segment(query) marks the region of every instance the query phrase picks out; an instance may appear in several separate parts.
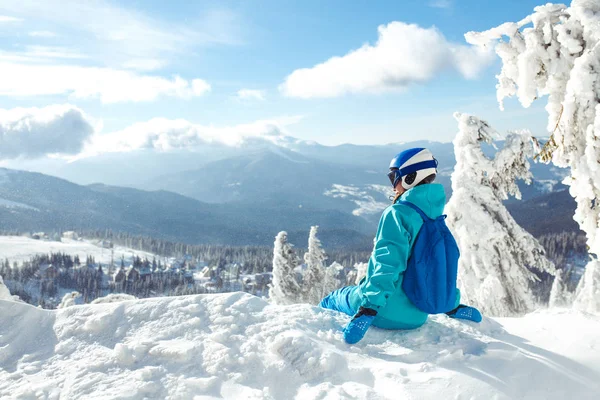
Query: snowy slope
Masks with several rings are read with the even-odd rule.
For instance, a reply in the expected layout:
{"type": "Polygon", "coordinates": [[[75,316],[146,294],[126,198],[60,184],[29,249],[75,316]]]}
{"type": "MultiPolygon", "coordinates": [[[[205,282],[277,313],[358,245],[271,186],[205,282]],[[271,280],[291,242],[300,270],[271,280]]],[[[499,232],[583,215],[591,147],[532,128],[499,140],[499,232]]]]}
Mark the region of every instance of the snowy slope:
{"type": "MultiPolygon", "coordinates": [[[[93,241],[89,240],[81,240],[83,241],[62,238],[60,242],[56,241],[37,240],[21,236],[0,236],[0,257],[2,260],[6,258],[12,262],[15,261],[21,262],[29,259],[36,254],[45,254],[61,252],[73,256],[77,255],[84,260],[86,256],[93,256],[98,263],[109,264],[111,259],[111,249],[101,247],[93,241]]],[[[151,260],[155,256],[150,253],[119,246],[114,246],[113,260],[117,262],[123,257],[128,261],[134,255],[151,260]]]]}
{"type": "Polygon", "coordinates": [[[3,207],[11,209],[12,208],[22,208],[31,210],[35,211],[39,211],[39,209],[30,206],[19,202],[16,202],[1,198],[0,199],[0,207],[3,207]]]}
{"type": "Polygon", "coordinates": [[[26,304],[0,300],[0,398],[71,399],[211,399],[475,399],[595,399],[600,391],[600,317],[569,311],[543,311],[518,319],[485,320],[480,326],[464,323],[441,316],[432,318],[424,327],[415,331],[393,332],[374,329],[356,347],[343,344],[339,329],[348,319],[339,314],[306,305],[274,306],[256,297],[241,293],[151,299],[116,303],[79,306],[53,311],[38,309],[26,304]]]}

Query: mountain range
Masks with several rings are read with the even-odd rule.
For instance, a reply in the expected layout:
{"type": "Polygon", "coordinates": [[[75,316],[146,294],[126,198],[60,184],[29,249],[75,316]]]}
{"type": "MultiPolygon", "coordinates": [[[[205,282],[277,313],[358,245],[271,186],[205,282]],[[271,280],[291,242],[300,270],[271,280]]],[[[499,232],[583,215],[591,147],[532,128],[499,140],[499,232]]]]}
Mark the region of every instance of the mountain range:
{"type": "MultiPolygon", "coordinates": [[[[343,145],[325,146],[288,137],[253,138],[238,147],[212,143],[193,152],[158,153],[145,150],[132,154],[113,153],[75,161],[56,168],[52,173],[78,183],[38,173],[0,169],[0,230],[112,229],[189,243],[213,243],[237,245],[271,245],[278,230],[287,230],[292,241],[303,247],[310,225],[320,225],[320,236],[325,245],[332,247],[369,248],[381,210],[387,206],[392,192],[386,174],[389,161],[396,153],[410,147],[428,147],[439,161],[438,182],[443,184],[449,197],[451,193],[450,176],[455,163],[452,144],[422,141],[378,146],[343,145]]],[[[561,195],[563,170],[543,164],[532,163],[534,182],[531,186],[522,185],[524,202],[508,201],[509,208],[528,225],[536,225],[535,216],[544,208],[537,205],[528,207],[529,201],[545,196],[561,195]]],[[[494,148],[486,149],[493,155],[494,148]]]]}
{"type": "Polygon", "coordinates": [[[4,169],[0,169],[0,231],[44,231],[109,229],[188,243],[206,243],[240,245],[271,245],[278,230],[290,230],[290,239],[304,243],[311,225],[321,224],[323,239],[333,247],[364,246],[368,241],[368,224],[353,215],[334,210],[320,210],[307,207],[296,207],[266,202],[262,204],[209,204],[174,193],[165,191],[143,191],[136,189],[95,184],[86,186],[78,185],[65,180],[37,173],[4,169]]]}

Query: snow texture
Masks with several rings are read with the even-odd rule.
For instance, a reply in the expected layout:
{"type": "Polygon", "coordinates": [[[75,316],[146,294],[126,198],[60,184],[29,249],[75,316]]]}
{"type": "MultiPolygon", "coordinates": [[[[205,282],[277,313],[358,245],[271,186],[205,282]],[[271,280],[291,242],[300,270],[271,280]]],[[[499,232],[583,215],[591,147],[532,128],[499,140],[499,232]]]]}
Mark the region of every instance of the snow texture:
{"type": "Polygon", "coordinates": [[[57,309],[61,309],[69,307],[76,305],[76,301],[81,298],[81,294],[77,291],[73,291],[64,295],[62,299],[60,304],[57,307],[57,309]]]}
{"type": "Polygon", "coordinates": [[[100,304],[120,302],[132,300],[136,300],[137,298],[135,296],[123,293],[113,293],[115,294],[110,294],[106,296],[98,298],[92,301],[91,304],[100,304]]]}
{"type": "Polygon", "coordinates": [[[446,208],[448,225],[455,236],[461,252],[458,271],[458,277],[462,303],[474,306],[487,315],[502,316],[516,315],[534,310],[539,304],[532,291],[531,284],[539,278],[530,270],[554,274],[555,267],[545,256],[545,251],[535,238],[520,227],[514,220],[501,202],[510,195],[519,198],[520,194],[516,179],[530,180],[529,164],[527,158],[533,151],[530,135],[525,132],[507,136],[504,148],[498,151],[494,159],[490,159],[482,152],[481,143],[491,143],[497,132],[485,122],[473,116],[456,113],[455,117],[459,123],[459,131],[453,143],[457,162],[452,178],[453,194],[446,208]]]}
{"type": "MultiPolygon", "coordinates": [[[[517,23],[506,23],[485,32],[466,34],[467,42],[485,47],[497,42],[495,48],[503,63],[502,72],[498,75],[497,96],[501,104],[505,97],[517,96],[523,106],[528,107],[536,98],[548,96],[546,108],[549,115],[547,129],[553,136],[547,148],[551,154],[546,154],[556,166],[570,167],[570,176],[563,182],[570,186],[570,192],[578,204],[574,218],[586,234],[590,253],[600,257],[600,3],[596,0],[573,0],[570,7],[560,4],[548,4],[534,8],[534,13],[517,23]]],[[[581,305],[591,306],[588,298],[574,303],[581,305]]],[[[588,274],[590,279],[598,279],[599,275],[595,270],[588,274]]],[[[598,268],[595,260],[587,266],[592,269],[598,268]]],[[[581,294],[588,293],[583,290],[577,290],[581,294]]]]}
{"type": "Polygon", "coordinates": [[[441,315],[433,317],[420,329],[408,331],[390,331],[371,328],[359,345],[350,346],[343,343],[341,329],[347,322],[348,316],[306,305],[277,306],[244,293],[147,299],[116,303],[76,306],[58,310],[43,310],[26,304],[0,300],[0,398],[5,399],[211,399],[463,399],[596,399],[600,388],[600,317],[571,310],[553,310],[534,313],[522,318],[486,319],[480,324],[465,323],[441,315]]]}

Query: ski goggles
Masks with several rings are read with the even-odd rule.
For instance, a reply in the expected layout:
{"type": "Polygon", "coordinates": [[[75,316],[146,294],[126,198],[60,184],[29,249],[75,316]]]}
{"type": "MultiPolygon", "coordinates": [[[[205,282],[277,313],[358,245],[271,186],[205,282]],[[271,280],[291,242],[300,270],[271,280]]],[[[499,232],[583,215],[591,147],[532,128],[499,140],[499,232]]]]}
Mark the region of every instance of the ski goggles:
{"type": "Polygon", "coordinates": [[[395,187],[397,182],[397,180],[401,178],[399,169],[395,168],[390,170],[387,175],[389,179],[392,186],[393,187],[395,187]]]}

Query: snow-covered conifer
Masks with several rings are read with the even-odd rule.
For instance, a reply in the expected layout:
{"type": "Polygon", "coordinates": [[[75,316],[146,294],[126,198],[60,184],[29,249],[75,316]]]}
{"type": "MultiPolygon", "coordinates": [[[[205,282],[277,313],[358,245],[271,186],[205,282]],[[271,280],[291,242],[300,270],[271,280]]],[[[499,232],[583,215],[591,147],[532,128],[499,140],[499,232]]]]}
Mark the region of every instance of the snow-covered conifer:
{"type": "Polygon", "coordinates": [[[308,250],[303,257],[306,264],[306,270],[303,275],[303,289],[304,301],[310,304],[318,304],[326,293],[324,288],[325,266],[325,261],[327,258],[320,241],[317,237],[318,226],[312,226],[310,231],[308,243],[308,250]]]}
{"type": "Polygon", "coordinates": [[[4,283],[3,280],[2,276],[0,276],[0,300],[12,300],[12,295],[11,295],[9,290],[4,283]]]}
{"type": "Polygon", "coordinates": [[[339,274],[343,270],[343,266],[337,262],[333,262],[331,265],[325,268],[323,283],[322,287],[323,291],[322,297],[341,287],[343,285],[338,278],[339,274]]]}
{"type": "Polygon", "coordinates": [[[301,301],[301,297],[302,293],[301,288],[296,279],[295,269],[299,264],[299,260],[292,246],[288,241],[287,236],[287,232],[283,231],[276,236],[274,244],[273,269],[273,277],[271,286],[269,292],[269,296],[272,302],[276,304],[293,304],[301,301]]]}
{"type": "Polygon", "coordinates": [[[357,270],[356,275],[355,284],[358,285],[362,279],[366,276],[368,265],[368,263],[356,263],[353,267],[357,270]]]}
{"type": "Polygon", "coordinates": [[[459,131],[453,143],[457,162],[452,177],[452,196],[447,206],[448,224],[454,233],[461,252],[459,263],[459,285],[463,302],[477,307],[489,315],[502,316],[518,314],[532,310],[537,302],[531,290],[531,284],[538,279],[531,269],[548,272],[554,275],[554,265],[546,258],[544,249],[534,238],[517,224],[501,202],[510,195],[520,198],[520,192],[515,181],[519,179],[530,181],[528,157],[533,154],[533,144],[530,135],[525,132],[512,134],[507,137],[504,148],[498,152],[494,159],[487,158],[480,146],[485,143],[491,144],[498,133],[485,122],[473,116],[456,113],[455,117],[459,123],[459,131]]]}
{"type": "Polygon", "coordinates": [[[573,305],[575,308],[592,313],[597,313],[600,309],[600,261],[592,261],[587,264],[585,271],[577,288],[573,305]]]}
{"type": "Polygon", "coordinates": [[[570,299],[571,297],[564,282],[563,277],[563,273],[561,270],[557,270],[556,273],[551,290],[549,301],[549,307],[564,307],[570,305],[571,301],[570,299]]]}
{"type": "MultiPolygon", "coordinates": [[[[548,4],[534,8],[534,13],[516,23],[509,22],[484,32],[471,32],[465,35],[468,42],[487,47],[494,43],[496,52],[502,60],[503,66],[498,78],[497,95],[501,105],[504,98],[516,95],[523,106],[528,107],[536,98],[548,95],[546,109],[549,115],[547,129],[552,134],[541,153],[543,161],[551,161],[557,166],[570,168],[570,176],[563,182],[570,186],[570,194],[576,199],[577,207],[574,218],[586,234],[590,253],[600,257],[600,3],[596,0],[572,0],[570,7],[560,4],[548,4]]],[[[586,279],[581,284],[600,286],[600,281],[593,283],[600,275],[597,261],[591,261],[587,267],[586,279]]],[[[574,301],[576,306],[591,304],[589,298],[574,301]]],[[[588,296],[589,292],[581,288],[577,290],[577,295],[588,296]]]]}

